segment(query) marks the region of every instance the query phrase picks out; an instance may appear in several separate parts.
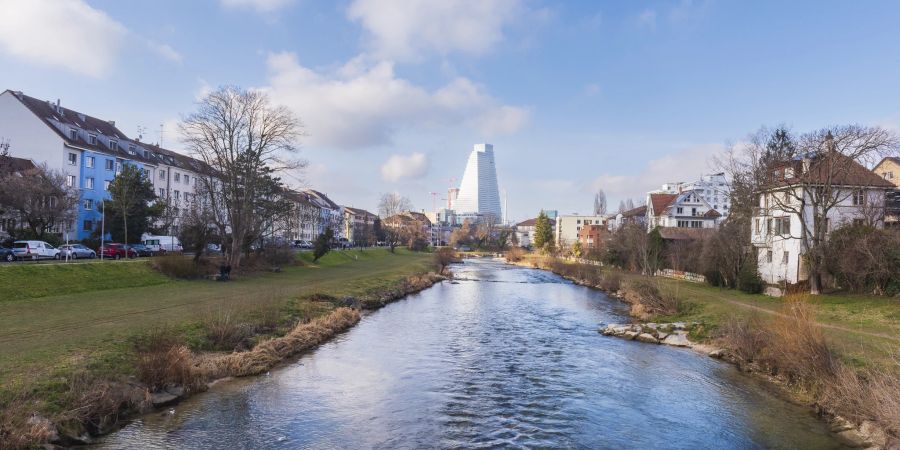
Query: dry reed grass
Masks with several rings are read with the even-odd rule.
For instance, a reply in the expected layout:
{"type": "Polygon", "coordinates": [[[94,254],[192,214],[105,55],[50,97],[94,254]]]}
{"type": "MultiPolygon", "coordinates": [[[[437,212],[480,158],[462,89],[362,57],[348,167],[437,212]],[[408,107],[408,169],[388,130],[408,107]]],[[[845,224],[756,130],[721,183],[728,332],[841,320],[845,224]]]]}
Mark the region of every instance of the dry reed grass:
{"type": "Polygon", "coordinates": [[[328,315],[297,326],[287,335],[262,342],[249,351],[216,356],[202,359],[199,365],[200,370],[206,378],[212,379],[230,376],[248,376],[266,372],[283,360],[298,353],[315,347],[329,339],[333,336],[348,329],[359,321],[360,315],[358,311],[348,308],[338,308],[328,315]]]}

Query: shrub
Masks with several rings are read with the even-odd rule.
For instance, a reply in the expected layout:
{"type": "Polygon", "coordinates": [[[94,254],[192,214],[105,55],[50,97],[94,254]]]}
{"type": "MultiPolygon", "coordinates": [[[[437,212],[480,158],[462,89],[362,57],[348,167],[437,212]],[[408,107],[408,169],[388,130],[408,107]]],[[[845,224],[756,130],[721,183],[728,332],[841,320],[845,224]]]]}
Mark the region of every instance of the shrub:
{"type": "Polygon", "coordinates": [[[208,260],[203,259],[196,261],[191,258],[187,258],[181,255],[171,254],[153,258],[152,263],[152,267],[156,270],[172,278],[187,279],[202,279],[216,272],[212,265],[208,260]]]}
{"type": "Polygon", "coordinates": [[[768,344],[768,335],[764,329],[763,324],[758,315],[752,313],[748,318],[744,319],[732,316],[727,319],[722,328],[722,339],[725,346],[739,359],[738,364],[745,362],[753,362],[761,354],[768,344]]]}
{"type": "Polygon", "coordinates": [[[815,382],[834,375],[837,363],[814,316],[814,311],[804,296],[786,296],[781,314],[775,317],[771,324],[771,344],[767,347],[765,356],[769,365],[793,381],[815,382]]]}
{"type": "Polygon", "coordinates": [[[98,378],[86,373],[77,373],[70,378],[66,404],[71,405],[72,409],[64,415],[66,419],[73,419],[86,427],[88,432],[95,435],[107,432],[118,423],[118,416],[126,410],[139,410],[147,405],[146,390],[132,383],[98,378]]]}
{"type": "Polygon", "coordinates": [[[278,267],[290,265],[296,262],[296,254],[289,246],[283,245],[270,245],[265,247],[262,253],[263,260],[272,267],[278,267]]]}
{"type": "Polygon", "coordinates": [[[678,313],[680,302],[676,293],[672,292],[661,292],[657,286],[652,281],[639,279],[632,282],[630,287],[632,303],[638,303],[642,305],[645,314],[650,315],[655,314],[670,315],[678,313]]]}
{"type": "Polygon", "coordinates": [[[881,230],[861,225],[849,225],[834,231],[828,241],[825,261],[828,270],[842,287],[855,292],[871,292],[879,295],[896,293],[898,289],[897,281],[900,277],[900,232],[893,230],[881,230]]]}
{"type": "Polygon", "coordinates": [[[842,365],[821,394],[820,401],[839,414],[857,423],[865,421],[873,421],[895,436],[900,435],[900,378],[895,374],[879,371],[867,370],[860,373],[842,365]]]}
{"type": "Polygon", "coordinates": [[[600,282],[600,288],[608,292],[616,292],[620,290],[621,286],[621,280],[622,278],[620,274],[616,272],[607,272],[605,276],[603,276],[600,282]]]}
{"type": "Polygon", "coordinates": [[[434,252],[434,262],[437,274],[443,274],[445,269],[453,262],[456,258],[454,250],[450,247],[441,247],[434,252]]]}
{"type": "Polygon", "coordinates": [[[329,226],[324,232],[317,237],[314,243],[313,256],[314,256],[313,261],[315,262],[330,251],[330,245],[333,238],[333,231],[329,226]]]}
{"type": "Polygon", "coordinates": [[[225,310],[218,310],[207,314],[203,321],[203,327],[206,333],[206,337],[211,349],[216,350],[242,350],[250,347],[253,343],[249,341],[253,334],[252,327],[247,324],[237,322],[234,312],[225,310]]]}
{"type": "Polygon", "coordinates": [[[200,378],[191,365],[191,352],[173,330],[165,328],[155,328],[135,341],[135,366],[137,378],[142,382],[152,391],[162,389],[169,385],[182,385],[187,390],[195,389],[199,386],[200,378]]]}
{"type": "Polygon", "coordinates": [[[763,292],[765,284],[760,276],[759,276],[757,268],[755,264],[745,264],[739,273],[738,286],[740,290],[747,293],[756,294],[763,292]]]}
{"type": "Polygon", "coordinates": [[[508,262],[517,262],[521,261],[526,251],[520,247],[516,247],[514,246],[505,252],[505,257],[508,262]]]}

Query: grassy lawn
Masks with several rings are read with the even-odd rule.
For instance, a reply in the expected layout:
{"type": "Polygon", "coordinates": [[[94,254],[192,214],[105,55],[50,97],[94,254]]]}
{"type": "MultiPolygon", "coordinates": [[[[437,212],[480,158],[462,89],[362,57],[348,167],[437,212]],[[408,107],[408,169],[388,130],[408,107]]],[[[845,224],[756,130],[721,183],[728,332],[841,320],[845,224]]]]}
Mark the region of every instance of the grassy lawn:
{"type": "Polygon", "coordinates": [[[389,286],[408,275],[430,270],[432,255],[398,250],[394,255],[383,249],[332,252],[313,265],[309,252],[298,256],[306,265],[286,268],[281,272],[240,278],[230,282],[172,280],[156,273],[144,262],[125,262],[61,266],[14,266],[0,268],[4,289],[14,294],[0,302],[0,377],[4,389],[21,389],[78,368],[100,365],[124,367],[128,338],[157,326],[188,327],[219,311],[252,310],[274,305],[278,307],[311,308],[298,297],[316,292],[337,296],[358,295],[370,290],[389,286]]]}
{"type": "MultiPolygon", "coordinates": [[[[845,361],[855,366],[871,363],[894,370],[900,370],[893,358],[900,356],[900,299],[839,293],[807,297],[809,302],[816,306],[816,319],[821,325],[830,342],[845,361]]],[[[674,317],[661,318],[660,320],[679,320],[705,322],[715,327],[723,323],[731,316],[747,316],[753,314],[768,316],[767,312],[778,313],[784,303],[783,299],[759,294],[749,294],[738,291],[718,288],[707,285],[668,279],[656,278],[667,289],[676,290],[687,305],[684,312],[674,317]]],[[[627,278],[639,277],[641,275],[627,274],[627,278]]]]}

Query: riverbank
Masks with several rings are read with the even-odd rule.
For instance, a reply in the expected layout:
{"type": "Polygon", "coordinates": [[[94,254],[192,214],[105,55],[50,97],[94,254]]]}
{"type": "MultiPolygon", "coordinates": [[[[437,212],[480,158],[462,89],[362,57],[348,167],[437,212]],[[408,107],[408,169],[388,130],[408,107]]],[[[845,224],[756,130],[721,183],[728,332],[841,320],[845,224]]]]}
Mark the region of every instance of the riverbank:
{"type": "MultiPolygon", "coordinates": [[[[816,302],[831,306],[824,317],[834,317],[836,306],[847,303],[826,296],[812,300],[752,299],[760,303],[768,303],[768,308],[747,303],[748,294],[719,290],[714,297],[708,295],[708,287],[665,279],[646,277],[591,265],[570,263],[531,256],[516,264],[550,270],[577,283],[606,291],[610,296],[627,302],[639,323],[609,331],[609,335],[634,339],[643,334],[636,329],[650,329],[647,322],[694,322],[684,336],[690,338],[688,346],[727,360],[745,371],[777,385],[794,400],[809,405],[832,425],[832,430],[847,444],[853,446],[893,447],[899,445],[900,419],[900,387],[897,376],[897,362],[892,357],[896,336],[865,330],[855,330],[841,324],[818,322],[820,315],[816,302]],[[841,349],[857,345],[856,353],[850,359],[841,349]],[[858,355],[880,355],[873,359],[858,355]],[[886,349],[878,344],[888,341],[886,349]],[[868,348],[857,348],[865,342],[868,348]]],[[[879,325],[889,329],[897,325],[893,320],[900,317],[900,306],[885,299],[861,299],[865,303],[879,303],[881,315],[869,311],[865,318],[881,317],[879,325]]],[[[837,311],[837,316],[853,320],[852,305],[847,305],[847,311],[837,311]]],[[[659,343],[659,338],[649,332],[641,341],[659,343]]]]}
{"type": "MultiPolygon", "coordinates": [[[[310,349],[358,322],[359,309],[373,309],[438,282],[440,277],[426,274],[432,268],[432,255],[400,251],[394,254],[383,250],[332,252],[316,263],[287,267],[280,273],[267,273],[231,282],[156,280],[149,286],[90,291],[64,296],[42,297],[0,302],[0,372],[4,380],[0,395],[0,447],[20,447],[52,440],[69,446],[115,428],[122,418],[185,395],[204,390],[207,383],[221,376],[248,375],[278,363],[283,358],[310,349]],[[239,360],[253,364],[232,364],[239,360]]],[[[142,271],[140,277],[156,276],[142,271]]]]}

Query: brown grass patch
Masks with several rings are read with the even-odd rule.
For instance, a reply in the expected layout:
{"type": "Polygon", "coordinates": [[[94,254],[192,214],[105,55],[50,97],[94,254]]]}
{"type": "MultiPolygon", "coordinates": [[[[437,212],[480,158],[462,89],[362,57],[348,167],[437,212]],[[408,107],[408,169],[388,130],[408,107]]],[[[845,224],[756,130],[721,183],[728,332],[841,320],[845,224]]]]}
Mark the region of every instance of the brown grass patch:
{"type": "Polygon", "coordinates": [[[165,328],[158,328],[152,330],[146,335],[139,339],[135,346],[135,366],[137,378],[152,391],[157,391],[171,385],[181,385],[187,390],[195,390],[201,386],[200,374],[192,366],[193,355],[184,343],[178,339],[173,331],[165,328]]]}
{"type": "Polygon", "coordinates": [[[205,359],[200,365],[200,369],[205,376],[211,379],[229,376],[245,376],[254,375],[266,372],[285,359],[296,354],[313,348],[328,340],[333,336],[348,329],[359,321],[360,315],[358,311],[348,308],[338,308],[329,315],[315,319],[308,323],[298,325],[287,335],[262,342],[250,351],[217,356],[205,359]]]}

